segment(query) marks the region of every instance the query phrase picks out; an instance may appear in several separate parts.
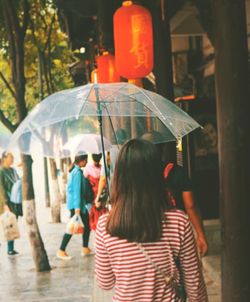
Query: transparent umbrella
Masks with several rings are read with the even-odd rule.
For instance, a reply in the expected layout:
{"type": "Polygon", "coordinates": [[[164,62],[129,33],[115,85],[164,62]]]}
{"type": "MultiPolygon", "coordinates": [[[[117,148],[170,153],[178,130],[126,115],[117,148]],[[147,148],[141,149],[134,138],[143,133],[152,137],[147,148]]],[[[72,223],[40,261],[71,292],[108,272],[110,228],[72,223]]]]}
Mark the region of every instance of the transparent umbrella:
{"type": "MultiPolygon", "coordinates": [[[[68,150],[71,154],[72,156],[86,152],[98,154],[102,153],[102,143],[101,136],[96,134],[79,134],[68,140],[68,141],[63,147],[64,150],[68,150]]],[[[112,147],[111,143],[105,138],[103,138],[104,146],[105,151],[109,151],[112,147]]]]}
{"type": "Polygon", "coordinates": [[[90,133],[103,135],[113,144],[119,144],[127,139],[139,137],[145,133],[155,131],[160,135],[155,136],[154,143],[158,143],[172,141],[180,139],[187,134],[200,126],[195,120],[177,106],[163,97],[155,93],[125,82],[123,83],[95,84],[89,84],[71,89],[60,91],[49,96],[36,106],[32,110],[19,126],[12,136],[9,146],[10,148],[17,145],[22,153],[30,154],[34,141],[41,144],[44,156],[53,157],[64,157],[69,156],[68,151],[63,149],[63,145],[71,138],[78,134],[85,134],[90,133]]]}
{"type": "MultiPolygon", "coordinates": [[[[10,141],[10,135],[2,134],[0,134],[0,153],[1,153],[7,148],[10,141]]],[[[1,158],[1,154],[0,155],[1,158]]]]}
{"type": "Polygon", "coordinates": [[[10,136],[2,135],[0,135],[0,148],[4,149],[8,146],[9,142],[9,140],[10,136]]]}

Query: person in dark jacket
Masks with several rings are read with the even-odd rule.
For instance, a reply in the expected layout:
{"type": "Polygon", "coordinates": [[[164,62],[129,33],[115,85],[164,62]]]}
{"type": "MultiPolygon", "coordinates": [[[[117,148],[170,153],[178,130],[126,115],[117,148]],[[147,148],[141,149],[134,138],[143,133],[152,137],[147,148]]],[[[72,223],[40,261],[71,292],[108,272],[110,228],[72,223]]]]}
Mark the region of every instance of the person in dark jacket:
{"type": "MultiPolygon", "coordinates": [[[[14,162],[14,157],[12,153],[4,151],[2,155],[1,163],[0,176],[0,213],[1,215],[3,211],[10,211],[15,214],[17,218],[23,215],[22,208],[22,203],[16,204],[11,201],[11,193],[13,186],[15,183],[19,178],[19,177],[16,171],[12,166],[14,162]]],[[[18,252],[14,250],[14,240],[12,240],[7,242],[7,252],[9,256],[14,256],[18,254],[18,252]]]]}
{"type": "Polygon", "coordinates": [[[167,161],[165,161],[164,175],[166,187],[168,191],[173,199],[174,205],[176,208],[184,210],[187,214],[195,230],[197,247],[200,256],[205,256],[208,250],[208,245],[205,233],[201,216],[196,202],[194,196],[194,192],[192,182],[183,167],[177,165],[176,158],[176,142],[166,144],[168,145],[167,152],[165,149],[165,154],[167,161]]]}
{"type": "MultiPolygon", "coordinates": [[[[171,202],[171,206],[172,206],[178,209],[184,210],[187,214],[195,230],[197,247],[200,255],[205,256],[208,250],[208,245],[203,225],[202,219],[195,200],[193,190],[192,183],[190,179],[182,166],[177,165],[176,156],[176,142],[175,142],[161,143],[155,144],[158,149],[159,155],[162,161],[166,188],[168,193],[168,198],[171,202]]],[[[164,141],[164,140],[160,133],[156,131],[148,132],[143,134],[141,138],[151,142],[164,141]]]]}

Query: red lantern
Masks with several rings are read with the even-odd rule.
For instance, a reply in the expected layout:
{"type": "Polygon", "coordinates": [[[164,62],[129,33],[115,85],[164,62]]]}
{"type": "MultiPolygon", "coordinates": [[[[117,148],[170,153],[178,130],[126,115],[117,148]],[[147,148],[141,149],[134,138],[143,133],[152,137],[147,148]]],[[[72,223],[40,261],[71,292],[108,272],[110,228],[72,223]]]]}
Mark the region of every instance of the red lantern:
{"type": "Polygon", "coordinates": [[[115,66],[115,61],[114,56],[108,53],[109,52],[105,52],[101,55],[96,57],[96,61],[98,69],[98,82],[101,83],[105,83],[118,82],[120,81],[120,77],[116,71],[115,66]]]}
{"type": "Polygon", "coordinates": [[[114,13],[114,32],[115,54],[115,60],[117,72],[123,77],[130,79],[145,77],[152,71],[153,65],[153,44],[152,21],[150,12],[142,6],[133,4],[132,1],[124,1],[122,6],[114,13]]]}

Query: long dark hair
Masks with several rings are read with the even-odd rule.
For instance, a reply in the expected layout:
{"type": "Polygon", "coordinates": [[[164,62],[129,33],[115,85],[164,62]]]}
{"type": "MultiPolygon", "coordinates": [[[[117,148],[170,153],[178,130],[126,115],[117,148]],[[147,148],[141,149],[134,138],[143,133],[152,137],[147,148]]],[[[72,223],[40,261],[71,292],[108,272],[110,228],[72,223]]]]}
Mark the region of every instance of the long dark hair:
{"type": "Polygon", "coordinates": [[[100,161],[102,157],[102,153],[98,154],[92,154],[92,158],[94,162],[94,164],[96,167],[100,167],[100,161]]]}
{"type": "Polygon", "coordinates": [[[112,236],[116,236],[120,238],[124,238],[130,241],[143,242],[152,242],[160,239],[162,231],[162,220],[166,206],[166,200],[161,161],[156,147],[151,143],[147,141],[139,139],[132,139],[125,144],[121,149],[116,164],[112,186],[112,194],[111,198],[112,208],[108,217],[106,228],[107,232],[112,236]]]}

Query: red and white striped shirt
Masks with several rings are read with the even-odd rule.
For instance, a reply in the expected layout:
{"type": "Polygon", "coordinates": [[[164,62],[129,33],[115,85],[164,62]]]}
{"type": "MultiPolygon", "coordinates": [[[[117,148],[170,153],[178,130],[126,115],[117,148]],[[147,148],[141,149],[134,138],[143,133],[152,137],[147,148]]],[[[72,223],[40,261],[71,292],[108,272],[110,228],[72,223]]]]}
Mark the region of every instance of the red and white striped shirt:
{"type": "MultiPolygon", "coordinates": [[[[97,282],[100,287],[105,290],[109,290],[115,287],[115,291],[113,299],[114,302],[125,302],[174,301],[182,301],[176,297],[176,292],[172,286],[166,284],[163,277],[145,257],[138,247],[136,243],[110,236],[105,229],[107,215],[103,215],[99,220],[96,235],[96,254],[95,258],[97,282]]],[[[173,271],[173,268],[176,268],[174,259],[179,257],[181,273],[186,292],[190,302],[207,302],[207,294],[200,263],[198,257],[192,228],[188,218],[185,213],[179,210],[172,210],[165,213],[166,219],[166,223],[163,222],[163,231],[161,241],[150,243],[143,243],[143,247],[156,265],[163,271],[168,273],[173,271]]]]}

